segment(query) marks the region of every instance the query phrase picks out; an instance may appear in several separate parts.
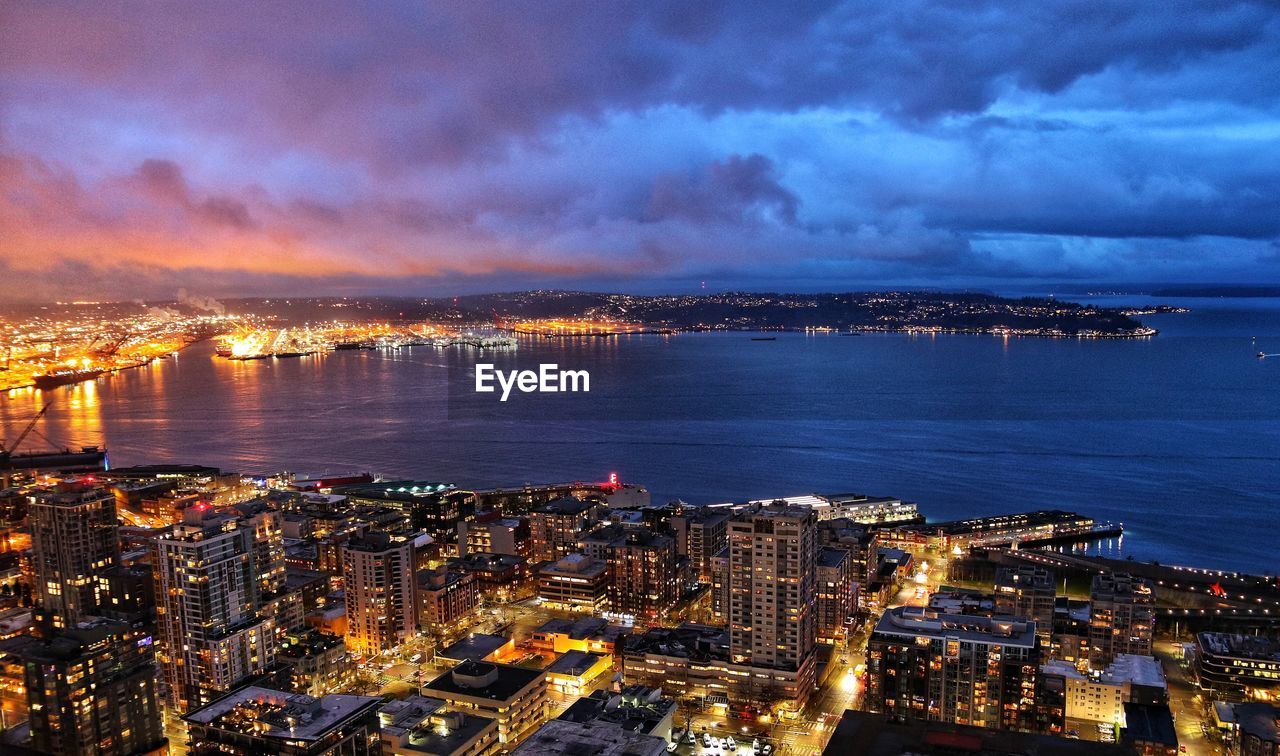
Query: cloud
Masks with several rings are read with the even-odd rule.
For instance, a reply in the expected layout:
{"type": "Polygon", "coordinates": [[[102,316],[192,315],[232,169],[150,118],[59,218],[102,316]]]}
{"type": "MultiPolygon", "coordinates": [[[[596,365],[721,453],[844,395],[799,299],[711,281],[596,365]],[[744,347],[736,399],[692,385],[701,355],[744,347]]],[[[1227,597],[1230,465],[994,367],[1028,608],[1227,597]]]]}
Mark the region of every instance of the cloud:
{"type": "Polygon", "coordinates": [[[962,3],[899,2],[534,3],[494,10],[474,3],[149,5],[146,14],[111,4],[7,4],[0,9],[0,254],[11,280],[0,296],[50,294],[95,282],[124,297],[168,297],[180,286],[199,292],[345,290],[365,286],[426,287],[533,280],[599,280],[641,286],[645,280],[810,281],[924,280],[964,284],[978,278],[1130,277],[1153,271],[1181,276],[1279,278],[1273,247],[1280,229],[1280,8],[1261,2],[1101,5],[1073,0],[962,3]]]}
{"type": "Polygon", "coordinates": [[[670,173],[661,174],[655,179],[646,219],[651,220],[679,217],[700,221],[746,223],[761,215],[768,215],[783,223],[795,224],[799,199],[779,183],[773,161],[759,153],[746,156],[734,154],[723,160],[713,160],[698,175],[692,176],[670,173]]]}

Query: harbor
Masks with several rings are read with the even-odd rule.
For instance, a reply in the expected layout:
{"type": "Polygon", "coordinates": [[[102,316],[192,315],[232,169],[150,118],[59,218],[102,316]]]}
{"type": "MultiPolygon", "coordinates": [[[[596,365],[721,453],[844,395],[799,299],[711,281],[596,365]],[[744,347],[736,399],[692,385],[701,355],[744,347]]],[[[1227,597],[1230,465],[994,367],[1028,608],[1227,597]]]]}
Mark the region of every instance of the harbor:
{"type": "Polygon", "coordinates": [[[514,350],[518,343],[516,337],[494,330],[459,330],[430,325],[397,328],[379,324],[359,325],[342,324],[327,326],[310,326],[273,329],[243,328],[218,340],[214,353],[219,357],[238,361],[299,358],[325,354],[334,351],[395,351],[415,347],[429,347],[438,349],[457,348],[488,350],[514,350]]]}

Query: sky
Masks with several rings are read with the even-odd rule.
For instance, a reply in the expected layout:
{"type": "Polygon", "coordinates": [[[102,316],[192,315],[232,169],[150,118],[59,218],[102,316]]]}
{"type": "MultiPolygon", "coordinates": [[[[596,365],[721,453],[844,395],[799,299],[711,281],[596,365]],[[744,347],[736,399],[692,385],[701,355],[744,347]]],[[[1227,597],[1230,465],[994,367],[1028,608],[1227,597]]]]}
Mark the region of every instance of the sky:
{"type": "Polygon", "coordinates": [[[862,289],[898,285],[1008,289],[1101,282],[1280,283],[1280,5],[1265,2],[921,1],[867,2],[315,2],[11,2],[0,3],[0,300],[168,298],[180,288],[215,296],[398,294],[421,295],[550,287],[637,291],[862,289]]]}

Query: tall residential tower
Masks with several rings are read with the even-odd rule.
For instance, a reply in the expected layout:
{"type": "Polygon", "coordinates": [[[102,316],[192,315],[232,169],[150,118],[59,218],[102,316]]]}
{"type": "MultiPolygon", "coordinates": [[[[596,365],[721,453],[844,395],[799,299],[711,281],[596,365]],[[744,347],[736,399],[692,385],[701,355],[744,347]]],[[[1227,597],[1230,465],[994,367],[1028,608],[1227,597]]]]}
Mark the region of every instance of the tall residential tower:
{"type": "Polygon", "coordinates": [[[162,659],[170,701],[182,712],[202,706],[249,678],[268,671],[275,664],[276,638],[274,621],[260,615],[260,576],[255,558],[258,552],[253,525],[245,522],[232,510],[220,511],[200,506],[187,508],[183,521],[171,534],[155,541],[155,576],[162,659]]]}
{"type": "Polygon", "coordinates": [[[817,629],[816,596],[817,515],[807,506],[774,503],[752,506],[735,514],[728,524],[729,555],[728,564],[728,617],[730,656],[732,663],[796,673],[801,682],[800,691],[811,687],[817,629]]]}

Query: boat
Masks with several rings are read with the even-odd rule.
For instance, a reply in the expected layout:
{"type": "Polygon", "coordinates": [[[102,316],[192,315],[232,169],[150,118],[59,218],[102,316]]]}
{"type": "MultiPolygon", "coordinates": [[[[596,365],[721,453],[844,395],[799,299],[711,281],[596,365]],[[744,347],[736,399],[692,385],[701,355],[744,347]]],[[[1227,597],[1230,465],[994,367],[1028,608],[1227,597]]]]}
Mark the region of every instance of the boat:
{"type": "Polygon", "coordinates": [[[233,353],[233,349],[232,345],[220,343],[215,348],[215,354],[220,357],[231,357],[233,353]]]}
{"type": "Polygon", "coordinates": [[[75,369],[54,371],[34,377],[33,384],[37,389],[45,390],[76,383],[91,380],[105,373],[106,369],[96,368],[89,368],[85,369],[75,369]]]}
{"type": "Polygon", "coordinates": [[[263,360],[271,355],[264,353],[253,353],[255,354],[239,355],[233,355],[230,359],[242,361],[255,360],[263,360]]]}
{"type": "Polygon", "coordinates": [[[371,350],[375,348],[373,344],[366,342],[340,342],[334,345],[334,350],[371,350]]]}
{"type": "Polygon", "coordinates": [[[1259,351],[1257,354],[1257,358],[1260,359],[1264,359],[1268,356],[1265,352],[1259,351]]]}
{"type": "Polygon", "coordinates": [[[312,353],[305,351],[284,351],[280,352],[277,352],[273,355],[277,358],[294,358],[306,356],[312,353]]]}
{"type": "Polygon", "coordinates": [[[772,336],[755,336],[750,338],[753,341],[776,341],[776,337],[772,336]]]}

